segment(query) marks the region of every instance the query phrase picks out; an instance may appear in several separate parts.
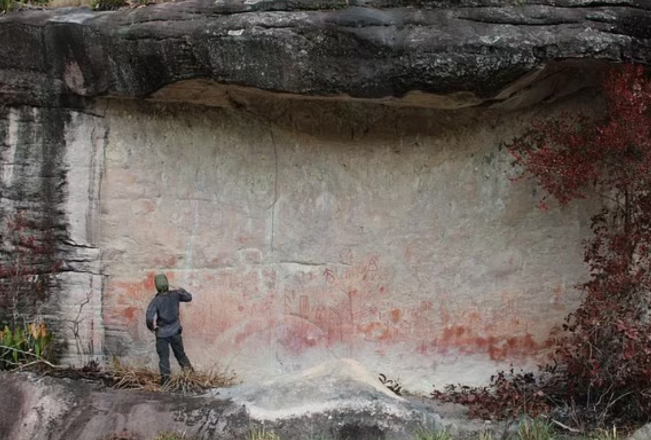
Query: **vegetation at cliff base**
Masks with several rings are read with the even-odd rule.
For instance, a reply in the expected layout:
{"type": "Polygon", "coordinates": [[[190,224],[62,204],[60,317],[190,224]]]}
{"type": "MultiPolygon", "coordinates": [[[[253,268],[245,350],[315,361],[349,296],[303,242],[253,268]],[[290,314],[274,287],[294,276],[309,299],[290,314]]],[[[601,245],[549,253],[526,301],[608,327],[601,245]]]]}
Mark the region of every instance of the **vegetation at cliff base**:
{"type": "MultiPolygon", "coordinates": [[[[536,419],[523,421],[516,429],[503,434],[495,434],[490,431],[481,431],[469,437],[467,435],[460,437],[452,433],[449,428],[443,426],[440,430],[417,432],[411,436],[409,440],[462,440],[504,440],[618,440],[622,439],[615,428],[596,431],[589,436],[573,437],[558,436],[549,424],[544,421],[536,419]]],[[[240,440],[289,440],[264,427],[252,429],[247,436],[240,440]]],[[[147,440],[195,440],[195,438],[184,433],[163,432],[147,440]]],[[[335,440],[331,435],[307,434],[300,440],[335,440]]],[[[137,440],[137,437],[126,434],[109,437],[105,440],[137,440]]]]}

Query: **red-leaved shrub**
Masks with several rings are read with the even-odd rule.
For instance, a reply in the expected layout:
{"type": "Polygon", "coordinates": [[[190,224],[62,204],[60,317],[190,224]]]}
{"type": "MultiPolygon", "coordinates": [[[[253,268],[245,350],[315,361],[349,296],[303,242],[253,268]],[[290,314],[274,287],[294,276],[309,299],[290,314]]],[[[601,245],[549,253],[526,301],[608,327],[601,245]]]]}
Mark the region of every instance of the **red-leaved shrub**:
{"type": "Polygon", "coordinates": [[[601,211],[592,218],[593,237],[586,242],[584,258],[591,272],[590,280],[575,287],[585,293],[580,307],[566,318],[563,335],[556,342],[556,348],[548,364],[541,366],[541,374],[534,376],[500,373],[489,387],[479,389],[452,387],[445,393],[435,393],[435,397],[472,404],[473,414],[483,417],[504,418],[523,412],[538,413],[546,410],[545,403],[565,404],[579,409],[583,423],[595,425],[616,421],[645,422],[651,415],[651,192],[651,80],[640,66],[626,66],[610,70],[603,83],[606,101],[606,114],[597,120],[581,115],[564,114],[557,118],[535,122],[525,133],[507,147],[523,171],[522,176],[531,178],[562,206],[582,198],[601,200],[601,211]]]}

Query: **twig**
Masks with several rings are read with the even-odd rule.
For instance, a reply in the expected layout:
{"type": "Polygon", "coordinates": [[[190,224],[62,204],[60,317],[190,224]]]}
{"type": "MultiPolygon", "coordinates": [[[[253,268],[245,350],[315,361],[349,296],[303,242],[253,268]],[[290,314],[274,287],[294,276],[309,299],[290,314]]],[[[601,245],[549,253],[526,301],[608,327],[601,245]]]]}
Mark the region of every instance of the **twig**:
{"type": "Polygon", "coordinates": [[[4,345],[0,345],[0,349],[4,349],[8,350],[12,352],[16,352],[20,354],[23,354],[35,357],[38,357],[36,354],[13,347],[6,346],[4,345]]]}
{"type": "Polygon", "coordinates": [[[19,371],[34,365],[44,364],[52,368],[57,370],[61,370],[66,369],[66,367],[58,365],[53,364],[43,359],[40,359],[35,361],[24,364],[20,364],[19,366],[14,369],[14,371],[19,371]]]}
{"type": "Polygon", "coordinates": [[[583,433],[583,431],[582,430],[570,427],[554,419],[551,419],[551,422],[568,431],[574,433],[583,433]]]}
{"type": "Polygon", "coordinates": [[[18,362],[13,362],[5,360],[6,363],[13,366],[17,366],[16,370],[17,369],[21,369],[31,365],[39,364],[40,363],[45,364],[56,369],[65,368],[60,366],[56,366],[43,358],[31,352],[26,351],[22,350],[16,348],[3,345],[0,345],[0,349],[4,349],[21,354],[32,356],[38,360],[25,364],[18,362]]]}

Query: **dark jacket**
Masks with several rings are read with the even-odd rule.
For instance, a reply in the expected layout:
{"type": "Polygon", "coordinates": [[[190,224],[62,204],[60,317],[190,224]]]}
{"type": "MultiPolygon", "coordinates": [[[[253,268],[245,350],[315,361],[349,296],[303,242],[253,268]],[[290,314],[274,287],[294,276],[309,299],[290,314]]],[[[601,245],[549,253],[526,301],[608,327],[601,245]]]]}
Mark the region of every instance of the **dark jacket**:
{"type": "Polygon", "coordinates": [[[180,287],[179,289],[175,290],[157,293],[148,306],[146,313],[146,325],[150,330],[154,331],[154,316],[156,316],[156,336],[160,338],[166,338],[176,334],[181,330],[179,318],[179,302],[190,302],[192,299],[192,295],[180,287]]]}

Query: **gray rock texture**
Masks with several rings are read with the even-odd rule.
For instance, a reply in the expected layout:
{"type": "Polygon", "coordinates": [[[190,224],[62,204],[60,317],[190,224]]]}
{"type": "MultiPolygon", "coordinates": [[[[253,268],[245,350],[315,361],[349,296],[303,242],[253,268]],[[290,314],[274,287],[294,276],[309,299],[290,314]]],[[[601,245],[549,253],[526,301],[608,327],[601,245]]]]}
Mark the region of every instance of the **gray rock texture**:
{"type": "Polygon", "coordinates": [[[249,418],[244,408],[234,406],[230,402],[212,398],[197,398],[168,394],[104,389],[95,383],[19,374],[0,374],[0,382],[4,391],[0,397],[3,408],[0,418],[0,438],[15,440],[103,440],[116,435],[131,436],[135,438],[152,438],[162,432],[177,433],[183,432],[201,439],[217,438],[222,439],[244,438],[248,432],[249,418]]]}
{"type": "Polygon", "coordinates": [[[18,374],[0,374],[0,384],[6,392],[0,393],[0,403],[4,408],[0,416],[0,438],[16,440],[103,440],[113,435],[130,435],[134,438],[151,438],[162,432],[179,432],[196,439],[243,439],[252,431],[272,431],[287,440],[302,438],[357,439],[409,439],[418,429],[434,432],[442,427],[440,417],[427,408],[394,395],[358,363],[346,359],[317,367],[305,372],[254,385],[244,385],[231,390],[216,390],[208,395],[195,397],[156,393],[103,389],[98,384],[18,374]]]}
{"type": "MultiPolygon", "coordinates": [[[[40,249],[31,252],[24,262],[38,276],[56,269],[59,276],[48,281],[49,285],[39,304],[39,311],[53,328],[60,340],[67,340],[85,350],[102,342],[86,336],[90,328],[101,325],[99,296],[90,294],[101,285],[95,209],[98,203],[99,182],[95,177],[99,172],[105,130],[95,117],[82,113],[54,107],[0,106],[0,216],[0,234],[4,240],[8,222],[15,222],[15,214],[20,212],[26,227],[17,234],[24,239],[32,237],[40,249]]],[[[7,268],[20,263],[14,251],[3,242],[0,252],[0,270],[5,278],[7,268]]],[[[17,286],[27,295],[34,295],[36,282],[29,282],[24,276],[17,286]]],[[[1,294],[12,294],[12,287],[4,284],[1,294]]],[[[29,315],[35,311],[21,306],[20,312],[29,315]]],[[[5,316],[0,302],[0,323],[5,316]]]]}
{"type": "Polygon", "coordinates": [[[419,430],[433,432],[442,427],[441,418],[425,406],[417,404],[395,394],[385,386],[360,363],[350,358],[325,363],[305,371],[282,376],[259,383],[245,384],[230,389],[216,390],[212,393],[232,400],[234,404],[246,407],[251,418],[270,427],[283,438],[316,438],[320,437],[349,439],[409,438],[412,433],[419,430]]]}
{"type": "Polygon", "coordinates": [[[651,424],[648,424],[643,426],[637,430],[629,437],[628,436],[628,440],[647,440],[651,438],[651,424]]]}
{"type": "Polygon", "coordinates": [[[522,1],[472,0],[462,1],[332,0],[259,1],[229,0],[190,0],[129,10],[95,13],[87,9],[21,11],[0,17],[0,99],[6,104],[81,106],[86,98],[106,95],[143,98],[174,82],[205,78],[223,84],[257,88],[273,92],[324,97],[343,96],[366,99],[401,98],[412,92],[441,95],[461,94],[461,106],[506,100],[515,92],[507,88],[521,78],[559,60],[601,60],[609,62],[634,61],[648,63],[651,58],[651,5],[643,0],[532,0],[522,1]]]}

